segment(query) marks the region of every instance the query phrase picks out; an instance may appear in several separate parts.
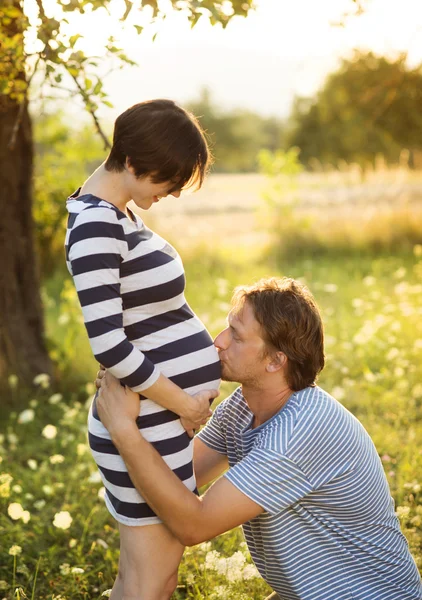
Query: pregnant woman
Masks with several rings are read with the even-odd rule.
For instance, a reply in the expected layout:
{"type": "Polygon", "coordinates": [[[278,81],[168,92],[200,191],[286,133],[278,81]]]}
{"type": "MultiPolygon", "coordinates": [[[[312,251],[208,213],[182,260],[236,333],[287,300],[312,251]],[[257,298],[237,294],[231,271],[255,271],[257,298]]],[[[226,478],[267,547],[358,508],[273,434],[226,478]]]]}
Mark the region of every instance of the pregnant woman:
{"type": "MultiPolygon", "coordinates": [[[[217,394],[220,375],[220,363],[210,335],[186,302],[184,269],[179,255],[166,241],[145,226],[142,221],[126,204],[132,199],[138,208],[146,210],[163,197],[170,195],[178,198],[182,189],[195,184],[200,187],[209,165],[209,154],[205,138],[195,118],[170,100],[155,100],[134,105],[116,119],[111,152],[107,159],[67,201],[69,215],[66,239],[66,254],[68,269],[73,276],[92,350],[97,360],[125,385],[140,394],[140,411],[137,423],[144,437],[151,442],[174,472],[191,491],[196,488],[192,462],[192,441],[187,432],[200,425],[209,415],[209,403],[217,394]]],[[[134,488],[125,465],[98,416],[94,399],[88,417],[89,443],[104,482],[106,506],[119,525],[120,537],[119,571],[111,594],[112,600],[164,600],[169,599],[177,584],[177,570],[184,550],[134,488]]]]}

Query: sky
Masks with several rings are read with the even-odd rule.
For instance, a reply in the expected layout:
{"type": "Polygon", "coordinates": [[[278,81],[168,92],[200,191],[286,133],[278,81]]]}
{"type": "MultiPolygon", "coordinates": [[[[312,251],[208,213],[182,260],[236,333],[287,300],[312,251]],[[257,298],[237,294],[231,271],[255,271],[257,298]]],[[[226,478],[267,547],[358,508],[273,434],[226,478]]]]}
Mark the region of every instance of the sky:
{"type": "MultiPolygon", "coordinates": [[[[335,69],[342,56],[349,56],[354,47],[394,56],[401,51],[407,51],[410,65],[422,63],[422,0],[368,0],[365,14],[347,19],[344,27],[333,26],[354,4],[349,0],[255,0],[256,9],[246,18],[234,17],[225,30],[220,25],[212,27],[203,17],[192,30],[185,15],[169,10],[164,22],[155,26],[146,26],[140,37],[128,23],[123,31],[119,20],[123,7],[121,0],[111,0],[111,17],[97,11],[95,15],[85,15],[70,24],[86,37],[77,43],[88,52],[101,54],[105,39],[113,33],[130,58],[138,63],[137,67],[127,67],[104,76],[103,80],[114,109],[102,109],[101,116],[110,121],[130,105],[143,100],[160,97],[171,98],[182,104],[198,98],[203,87],[208,87],[214,104],[222,110],[248,109],[266,116],[287,117],[295,95],[313,95],[322,84],[327,74],[335,69]],[[151,38],[156,31],[157,35],[154,43],[151,38]]],[[[54,0],[45,0],[50,12],[54,12],[54,0]]],[[[142,24],[142,16],[139,12],[132,15],[142,24]]],[[[105,74],[109,69],[109,63],[103,63],[102,69],[105,74]]]]}

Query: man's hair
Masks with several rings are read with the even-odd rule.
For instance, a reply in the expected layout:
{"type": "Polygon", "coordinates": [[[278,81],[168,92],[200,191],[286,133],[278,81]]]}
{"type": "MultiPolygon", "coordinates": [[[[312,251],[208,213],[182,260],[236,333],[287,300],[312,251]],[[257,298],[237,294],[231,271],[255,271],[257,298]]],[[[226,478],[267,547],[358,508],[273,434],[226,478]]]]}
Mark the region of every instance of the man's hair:
{"type": "Polygon", "coordinates": [[[321,316],[312,294],[304,285],[290,278],[270,278],[261,280],[250,286],[240,286],[235,289],[232,302],[235,311],[240,310],[246,300],[252,308],[256,319],[262,328],[263,338],[267,346],[267,356],[281,350],[287,357],[286,381],[292,390],[297,391],[309,386],[314,386],[319,372],[324,368],[323,328],[321,316]]]}
{"type": "Polygon", "coordinates": [[[173,182],[175,190],[196,184],[197,188],[201,187],[205,175],[211,163],[211,156],[204,133],[195,117],[168,99],[157,99],[136,104],[125,111],[116,120],[114,129],[112,149],[105,163],[106,170],[120,172],[125,168],[126,160],[133,169],[136,177],[150,175],[154,183],[173,182]]]}

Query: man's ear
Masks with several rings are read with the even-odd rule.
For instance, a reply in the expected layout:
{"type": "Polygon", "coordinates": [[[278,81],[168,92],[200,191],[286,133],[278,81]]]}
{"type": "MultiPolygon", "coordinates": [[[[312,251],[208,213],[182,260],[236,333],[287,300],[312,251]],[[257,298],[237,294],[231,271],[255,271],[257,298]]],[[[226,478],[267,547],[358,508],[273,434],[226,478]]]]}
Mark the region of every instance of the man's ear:
{"type": "Polygon", "coordinates": [[[278,371],[286,366],[287,362],[287,357],[284,353],[279,351],[275,353],[270,356],[270,361],[267,365],[266,370],[269,372],[274,372],[278,371]]]}

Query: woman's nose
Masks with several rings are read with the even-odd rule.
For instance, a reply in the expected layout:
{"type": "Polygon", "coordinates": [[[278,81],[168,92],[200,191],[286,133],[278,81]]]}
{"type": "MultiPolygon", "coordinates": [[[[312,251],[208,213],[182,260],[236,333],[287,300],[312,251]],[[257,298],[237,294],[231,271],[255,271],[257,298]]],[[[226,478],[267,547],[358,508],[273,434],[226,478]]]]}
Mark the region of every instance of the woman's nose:
{"type": "Polygon", "coordinates": [[[177,191],[171,192],[171,195],[176,198],[179,198],[181,194],[181,191],[179,190],[177,191]]]}

